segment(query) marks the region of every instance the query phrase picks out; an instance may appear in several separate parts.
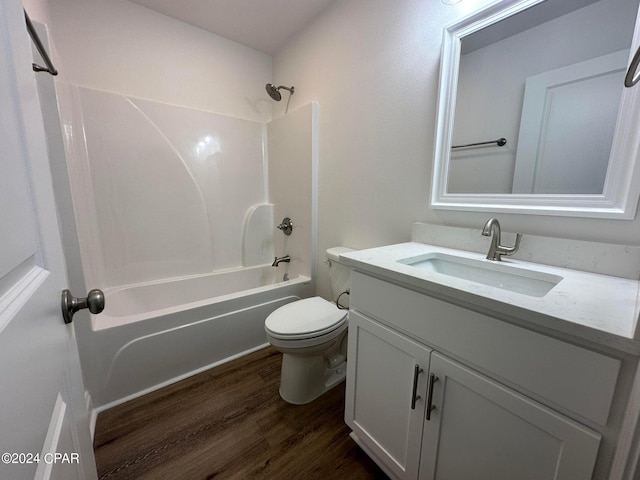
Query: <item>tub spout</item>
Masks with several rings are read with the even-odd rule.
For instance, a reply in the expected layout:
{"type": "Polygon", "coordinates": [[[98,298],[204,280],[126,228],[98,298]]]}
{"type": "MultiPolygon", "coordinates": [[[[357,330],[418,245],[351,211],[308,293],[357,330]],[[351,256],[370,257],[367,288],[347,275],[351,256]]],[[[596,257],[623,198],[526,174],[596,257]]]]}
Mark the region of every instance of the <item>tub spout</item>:
{"type": "Polygon", "coordinates": [[[273,267],[277,267],[279,264],[280,263],[284,262],[289,263],[291,260],[289,255],[286,255],[282,257],[275,257],[274,261],[272,264],[273,267]]]}

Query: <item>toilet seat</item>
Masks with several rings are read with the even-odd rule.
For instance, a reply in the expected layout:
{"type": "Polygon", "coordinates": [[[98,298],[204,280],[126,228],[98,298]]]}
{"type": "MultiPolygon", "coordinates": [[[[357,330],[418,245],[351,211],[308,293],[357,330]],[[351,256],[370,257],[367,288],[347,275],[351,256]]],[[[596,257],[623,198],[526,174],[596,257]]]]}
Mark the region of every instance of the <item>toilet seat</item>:
{"type": "Polygon", "coordinates": [[[295,340],[312,338],[327,335],[345,326],[347,314],[345,310],[340,310],[332,303],[320,297],[312,297],[306,299],[293,302],[279,308],[269,315],[265,321],[265,330],[271,337],[282,340],[295,340]]]}

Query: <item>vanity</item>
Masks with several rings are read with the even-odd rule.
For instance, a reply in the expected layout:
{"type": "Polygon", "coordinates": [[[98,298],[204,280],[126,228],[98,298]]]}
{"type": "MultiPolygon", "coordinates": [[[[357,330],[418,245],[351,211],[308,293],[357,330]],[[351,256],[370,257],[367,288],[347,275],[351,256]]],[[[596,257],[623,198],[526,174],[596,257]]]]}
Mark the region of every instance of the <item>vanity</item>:
{"type": "MultiPolygon", "coordinates": [[[[635,427],[629,423],[634,419],[633,390],[640,346],[636,338],[639,281],[509,258],[500,262],[488,261],[483,253],[418,242],[410,242],[341,255],[341,260],[352,268],[345,418],[354,439],[393,479],[556,479],[576,480],[622,478],[635,427]]],[[[459,234],[472,233],[480,238],[480,231],[457,229],[459,234]]]]}
{"type": "MultiPolygon", "coordinates": [[[[411,242],[341,255],[341,262],[352,268],[345,416],[352,438],[395,480],[638,480],[640,448],[640,333],[637,325],[640,308],[640,248],[523,235],[519,253],[497,262],[500,256],[516,252],[520,237],[501,249],[485,240],[477,230],[415,224],[411,242]]],[[[506,0],[484,2],[484,6],[444,28],[430,202],[431,209],[473,212],[625,220],[635,220],[640,188],[640,87],[622,88],[626,67],[640,43],[637,0],[506,0]]]]}

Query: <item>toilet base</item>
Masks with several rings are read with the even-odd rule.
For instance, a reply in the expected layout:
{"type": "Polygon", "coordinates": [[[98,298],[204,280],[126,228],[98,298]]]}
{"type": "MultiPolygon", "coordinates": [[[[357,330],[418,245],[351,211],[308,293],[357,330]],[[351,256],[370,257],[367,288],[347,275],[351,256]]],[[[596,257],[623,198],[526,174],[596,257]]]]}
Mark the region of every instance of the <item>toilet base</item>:
{"type": "Polygon", "coordinates": [[[282,361],[280,391],[280,395],[286,402],[296,405],[303,405],[311,402],[344,380],[346,376],[346,361],[328,369],[324,355],[303,357],[284,353],[282,361]]]}

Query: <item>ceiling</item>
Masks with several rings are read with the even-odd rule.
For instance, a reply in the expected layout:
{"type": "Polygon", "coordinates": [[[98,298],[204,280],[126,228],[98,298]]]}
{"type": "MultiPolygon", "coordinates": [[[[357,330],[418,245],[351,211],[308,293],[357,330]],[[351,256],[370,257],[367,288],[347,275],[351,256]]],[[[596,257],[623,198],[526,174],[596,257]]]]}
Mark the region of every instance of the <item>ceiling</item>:
{"type": "Polygon", "coordinates": [[[290,38],[302,29],[334,0],[182,0],[178,2],[174,0],[129,0],[176,19],[269,54],[274,54],[290,38]]]}
{"type": "Polygon", "coordinates": [[[546,0],[503,20],[481,29],[463,38],[461,53],[466,54],[527,30],[584,7],[597,1],[598,0],[546,0]]]}

